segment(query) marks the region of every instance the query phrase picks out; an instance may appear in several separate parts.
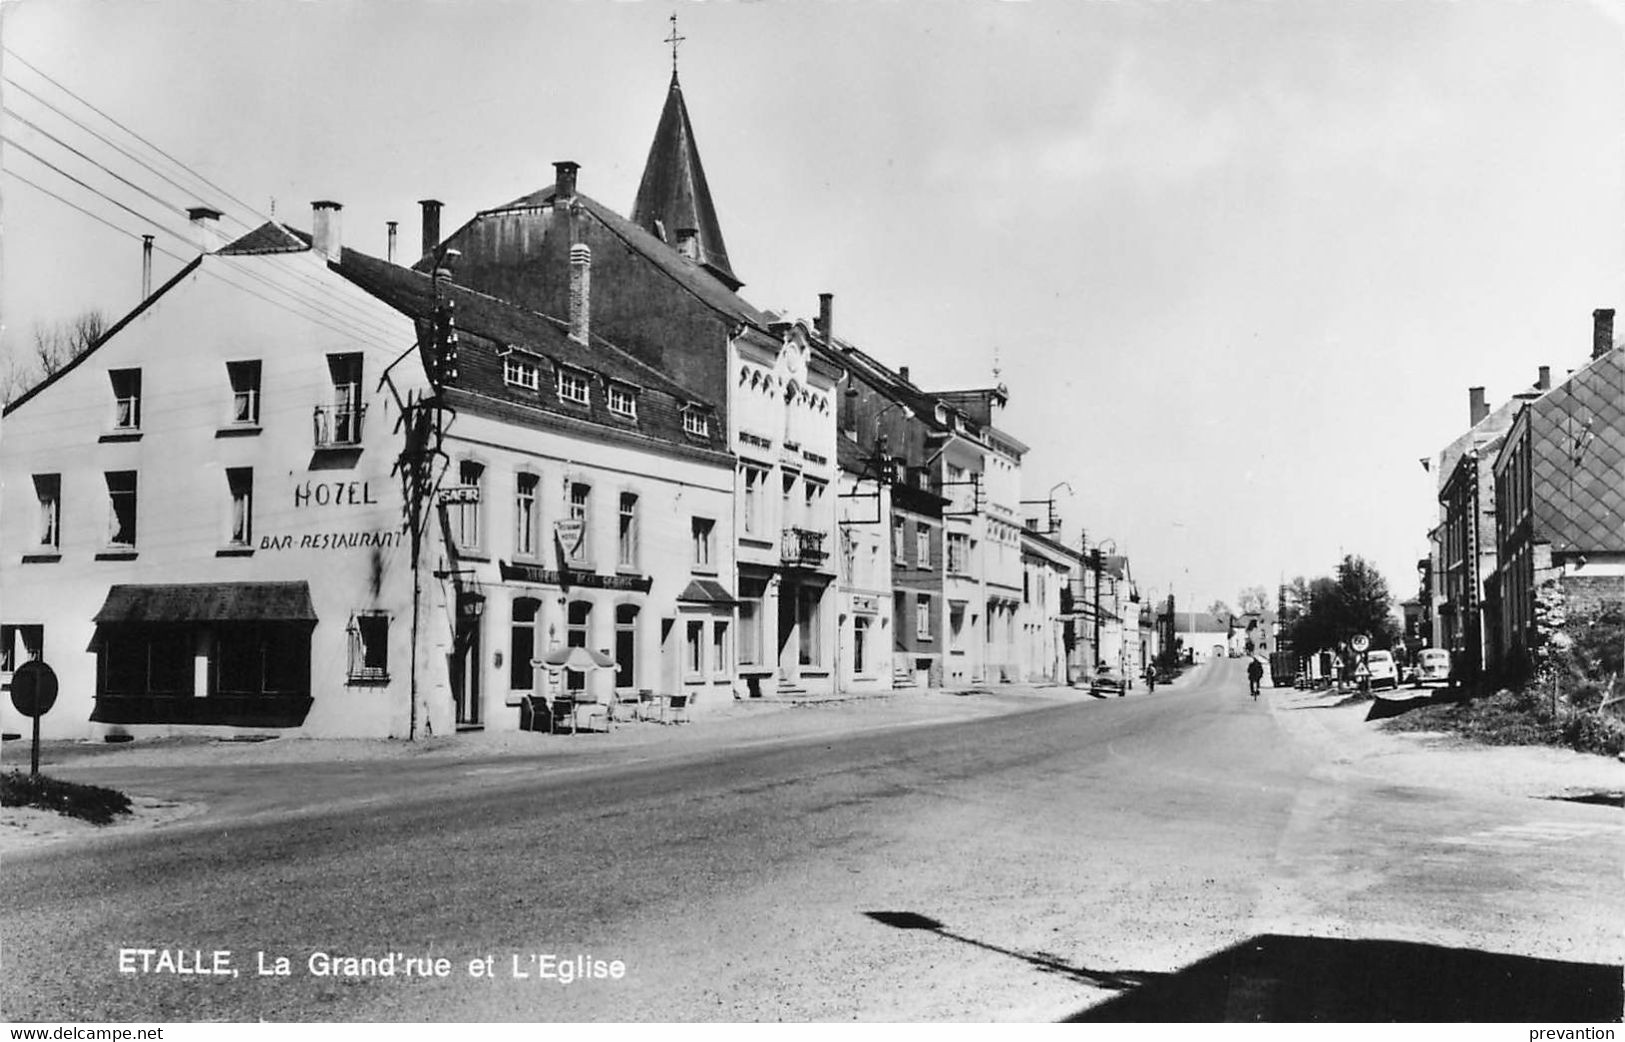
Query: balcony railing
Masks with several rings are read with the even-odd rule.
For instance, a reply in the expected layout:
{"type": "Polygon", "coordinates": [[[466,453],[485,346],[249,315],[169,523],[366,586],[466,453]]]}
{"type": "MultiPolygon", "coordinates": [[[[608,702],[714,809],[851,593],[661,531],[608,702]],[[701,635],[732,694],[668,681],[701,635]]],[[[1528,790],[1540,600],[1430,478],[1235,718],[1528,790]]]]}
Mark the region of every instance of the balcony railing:
{"type": "Polygon", "coordinates": [[[352,447],[360,445],[362,438],[362,423],[365,411],[365,404],[349,405],[319,405],[314,407],[314,443],[316,448],[352,447]]]}
{"type": "Polygon", "coordinates": [[[823,546],[827,533],[794,527],[790,527],[783,530],[782,556],[783,562],[786,566],[818,567],[824,564],[828,556],[823,546]]]}

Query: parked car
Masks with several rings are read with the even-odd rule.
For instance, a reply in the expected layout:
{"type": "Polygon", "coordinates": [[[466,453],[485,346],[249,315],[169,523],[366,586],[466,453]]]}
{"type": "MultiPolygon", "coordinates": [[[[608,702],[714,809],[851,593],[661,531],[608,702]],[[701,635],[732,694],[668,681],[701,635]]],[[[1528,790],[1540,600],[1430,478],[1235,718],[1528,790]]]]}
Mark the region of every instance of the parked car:
{"type": "Polygon", "coordinates": [[[1443,684],[1448,686],[1451,680],[1451,656],[1447,650],[1435,648],[1425,648],[1418,652],[1415,677],[1413,684],[1417,687],[1433,684],[1443,684]]]}
{"type": "Polygon", "coordinates": [[[1120,697],[1125,695],[1128,687],[1126,678],[1118,671],[1106,665],[1099,666],[1090,683],[1090,691],[1092,695],[1098,694],[1113,693],[1120,697]]]}
{"type": "Polygon", "coordinates": [[[1398,668],[1391,652],[1384,650],[1374,650],[1366,653],[1365,664],[1370,686],[1373,690],[1379,687],[1386,686],[1397,690],[1400,685],[1398,668]]]}

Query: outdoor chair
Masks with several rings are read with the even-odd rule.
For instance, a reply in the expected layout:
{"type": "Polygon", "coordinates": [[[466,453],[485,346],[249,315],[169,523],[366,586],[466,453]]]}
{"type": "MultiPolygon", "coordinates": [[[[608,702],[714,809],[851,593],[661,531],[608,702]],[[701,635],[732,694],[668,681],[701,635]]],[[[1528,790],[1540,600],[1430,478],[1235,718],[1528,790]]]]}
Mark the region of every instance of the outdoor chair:
{"type": "Polygon", "coordinates": [[[652,689],[644,688],[637,691],[638,699],[637,712],[641,719],[650,720],[660,713],[662,708],[659,698],[652,689]]]}
{"type": "Polygon", "coordinates": [[[611,724],[618,722],[623,722],[629,719],[638,719],[640,710],[642,704],[639,692],[630,690],[622,691],[617,690],[609,707],[608,717],[611,724]]]}
{"type": "Polygon", "coordinates": [[[607,705],[594,699],[577,698],[574,702],[572,723],[573,731],[580,730],[581,720],[585,716],[588,730],[594,730],[592,723],[594,716],[604,720],[603,730],[607,733],[610,729],[610,722],[613,705],[607,705]]]}
{"type": "Polygon", "coordinates": [[[675,724],[689,722],[689,709],[694,696],[686,693],[668,695],[666,705],[662,714],[662,722],[675,724]]]}
{"type": "Polygon", "coordinates": [[[550,709],[550,733],[558,734],[562,725],[568,724],[571,733],[576,732],[575,717],[576,699],[571,695],[560,695],[553,698],[550,709]]]}

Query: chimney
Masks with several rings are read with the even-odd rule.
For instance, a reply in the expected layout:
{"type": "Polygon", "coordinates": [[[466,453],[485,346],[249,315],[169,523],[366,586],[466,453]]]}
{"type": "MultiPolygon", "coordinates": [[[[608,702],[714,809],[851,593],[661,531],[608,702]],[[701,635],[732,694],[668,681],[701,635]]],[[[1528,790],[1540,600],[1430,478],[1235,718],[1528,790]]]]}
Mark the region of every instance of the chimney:
{"type": "Polygon", "coordinates": [[[1551,386],[1551,367],[1548,365],[1539,366],[1539,373],[1536,388],[1543,392],[1549,390],[1551,386]]]}
{"type": "Polygon", "coordinates": [[[831,350],[835,349],[832,327],[833,317],[833,293],[819,293],[819,317],[818,321],[819,331],[827,347],[831,350]]]}
{"type": "Polygon", "coordinates": [[[1469,421],[1470,427],[1478,424],[1488,416],[1489,410],[1485,397],[1485,389],[1481,387],[1471,387],[1469,391],[1470,416],[1469,421]]]}
{"type": "Polygon", "coordinates": [[[152,270],[152,259],[154,235],[145,233],[142,237],[143,243],[142,282],[141,300],[146,300],[151,294],[152,270]]]}
{"type": "Polygon", "coordinates": [[[392,264],[395,262],[397,243],[397,235],[398,221],[391,220],[386,222],[387,228],[387,261],[392,264]]]}
{"type": "Polygon", "coordinates": [[[218,222],[223,214],[219,211],[205,206],[196,206],[188,209],[188,218],[193,230],[195,244],[200,251],[205,253],[212,252],[216,247],[218,239],[218,222]]]}
{"type": "Polygon", "coordinates": [[[699,257],[699,251],[698,230],[694,228],[679,228],[677,232],[677,250],[684,257],[697,261],[699,257]]]}
{"type": "Polygon", "coordinates": [[[1594,323],[1594,330],[1592,359],[1600,358],[1613,347],[1613,322],[1615,313],[1614,309],[1597,309],[1593,311],[1594,323]]]}
{"type": "Polygon", "coordinates": [[[898,374],[904,383],[911,383],[909,366],[901,366],[898,370],[898,374]]]}
{"type": "Polygon", "coordinates": [[[591,251],[587,245],[578,243],[572,246],[570,252],[569,295],[569,309],[570,337],[584,346],[589,344],[590,322],[590,297],[591,251]]]}
{"type": "Polygon", "coordinates": [[[422,257],[432,257],[440,245],[440,216],[442,205],[440,201],[432,199],[419,200],[422,217],[422,257]]]}
{"type": "Polygon", "coordinates": [[[558,161],[553,164],[555,168],[555,203],[562,201],[573,199],[576,194],[577,177],[579,169],[579,164],[573,161],[558,161]]]}
{"type": "Polygon", "coordinates": [[[313,240],[313,249],[331,262],[340,260],[342,246],[340,220],[341,204],[327,200],[312,202],[313,216],[312,226],[313,240]]]}

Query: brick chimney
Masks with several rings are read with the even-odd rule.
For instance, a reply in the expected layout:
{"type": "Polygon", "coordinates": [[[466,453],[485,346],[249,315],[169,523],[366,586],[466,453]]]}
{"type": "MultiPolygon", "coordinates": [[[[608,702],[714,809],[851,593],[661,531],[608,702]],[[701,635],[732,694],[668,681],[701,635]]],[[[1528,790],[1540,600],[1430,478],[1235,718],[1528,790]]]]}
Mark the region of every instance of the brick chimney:
{"type": "Polygon", "coordinates": [[[313,212],[312,225],[313,249],[332,262],[340,259],[342,244],[340,218],[341,204],[326,200],[311,203],[313,212]]]}
{"type": "Polygon", "coordinates": [[[212,208],[201,206],[188,208],[188,217],[194,236],[194,243],[201,252],[208,253],[217,248],[219,238],[218,223],[222,216],[221,212],[212,208]]]}
{"type": "Polygon", "coordinates": [[[1597,309],[1593,311],[1594,323],[1594,330],[1592,359],[1600,358],[1613,347],[1613,325],[1615,313],[1614,309],[1597,309]]]}
{"type": "Polygon", "coordinates": [[[905,383],[910,383],[910,370],[908,366],[901,366],[898,370],[898,374],[901,380],[905,383]]]}
{"type": "Polygon", "coordinates": [[[831,350],[835,349],[832,330],[833,318],[833,293],[819,293],[819,311],[818,328],[826,346],[831,350]]]}
{"type": "Polygon", "coordinates": [[[576,195],[579,164],[573,161],[559,161],[552,164],[555,168],[555,202],[573,199],[576,195]]]}
{"type": "Polygon", "coordinates": [[[590,318],[591,249],[585,244],[578,243],[572,246],[570,252],[569,287],[569,310],[570,338],[585,346],[589,344],[590,318]]]}
{"type": "Polygon", "coordinates": [[[1539,373],[1536,388],[1543,392],[1549,390],[1551,386],[1551,367],[1548,365],[1539,366],[1539,373]]]}
{"type": "Polygon", "coordinates": [[[432,199],[419,200],[422,216],[422,257],[431,257],[438,248],[440,241],[440,221],[442,202],[432,199]]]}
{"type": "Polygon", "coordinates": [[[1485,397],[1485,387],[1471,387],[1469,391],[1469,407],[1470,413],[1469,426],[1475,426],[1489,416],[1489,409],[1485,397]]]}
{"type": "Polygon", "coordinates": [[[698,229],[692,228],[678,228],[677,233],[677,241],[676,248],[681,255],[689,259],[698,261],[699,257],[699,236],[698,229]]]}
{"type": "Polygon", "coordinates": [[[386,222],[387,230],[387,261],[393,265],[396,261],[397,237],[398,221],[391,220],[386,222]]]}

